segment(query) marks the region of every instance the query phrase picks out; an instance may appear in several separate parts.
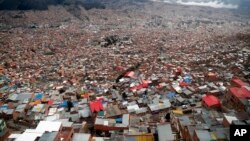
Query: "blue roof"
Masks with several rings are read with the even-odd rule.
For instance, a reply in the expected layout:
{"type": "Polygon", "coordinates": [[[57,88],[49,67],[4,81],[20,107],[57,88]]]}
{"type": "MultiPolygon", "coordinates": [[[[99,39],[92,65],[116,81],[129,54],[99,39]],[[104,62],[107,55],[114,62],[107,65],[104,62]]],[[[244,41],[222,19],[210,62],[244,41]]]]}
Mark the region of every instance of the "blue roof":
{"type": "Polygon", "coordinates": [[[0,110],[7,110],[8,109],[8,105],[4,105],[0,107],[0,110]]]}
{"type": "Polygon", "coordinates": [[[122,123],[122,118],[116,118],[115,121],[116,119],[116,123],[122,123]]]}
{"type": "Polygon", "coordinates": [[[35,100],[42,99],[43,95],[43,93],[36,93],[35,96],[35,100]]]}
{"type": "Polygon", "coordinates": [[[171,99],[176,96],[176,93],[174,92],[170,92],[167,94],[167,98],[171,99]]]}
{"type": "Polygon", "coordinates": [[[61,102],[59,106],[60,107],[67,107],[67,101],[66,100],[62,102],[61,102]]]}
{"type": "Polygon", "coordinates": [[[193,82],[192,81],[192,79],[190,75],[185,75],[183,79],[184,79],[184,82],[189,83],[193,82]]]}

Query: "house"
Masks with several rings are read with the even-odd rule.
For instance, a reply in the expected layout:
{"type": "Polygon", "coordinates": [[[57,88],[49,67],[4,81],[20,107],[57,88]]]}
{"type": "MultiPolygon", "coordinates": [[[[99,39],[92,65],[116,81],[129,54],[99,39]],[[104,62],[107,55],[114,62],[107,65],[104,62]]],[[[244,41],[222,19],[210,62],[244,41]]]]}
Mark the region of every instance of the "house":
{"type": "MultiPolygon", "coordinates": [[[[11,134],[9,138],[10,139],[15,139],[17,141],[35,141],[39,139],[41,141],[43,141],[49,139],[54,139],[54,141],[56,141],[61,138],[63,132],[61,132],[63,128],[61,122],[42,121],[40,121],[36,128],[37,129],[27,129],[21,134],[11,134]]],[[[63,141],[71,141],[69,140],[64,140],[63,138],[63,141]]]]}
{"type": "Polygon", "coordinates": [[[235,78],[231,80],[231,87],[239,87],[239,88],[243,86],[245,86],[249,85],[238,78],[235,78]]]}
{"type": "Polygon", "coordinates": [[[157,124],[158,137],[159,141],[173,141],[175,140],[175,136],[174,135],[170,124],[159,124],[158,126],[157,124]]]}
{"type": "Polygon", "coordinates": [[[214,81],[218,80],[218,77],[216,73],[212,72],[208,72],[205,76],[206,80],[210,81],[214,81]]]}
{"type": "Polygon", "coordinates": [[[225,97],[226,100],[232,104],[234,108],[240,111],[242,110],[249,111],[250,103],[249,104],[250,96],[250,87],[244,86],[240,87],[241,88],[237,87],[230,87],[226,96],[225,97]]]}
{"type": "Polygon", "coordinates": [[[242,111],[244,112],[240,112],[234,113],[236,112],[231,113],[223,114],[223,121],[222,123],[224,127],[228,127],[232,124],[236,124],[234,123],[238,124],[236,123],[240,124],[239,121],[243,121],[247,124],[250,124],[246,122],[250,119],[248,118],[250,118],[249,113],[242,111]]]}
{"type": "Polygon", "coordinates": [[[207,93],[209,95],[219,96],[221,93],[222,92],[218,89],[214,90],[212,90],[207,93]]]}
{"type": "Polygon", "coordinates": [[[143,141],[141,140],[145,141],[143,140],[150,141],[154,141],[154,135],[150,133],[148,134],[144,134],[140,133],[142,134],[130,134],[124,135],[123,140],[124,141],[143,141]]]}
{"type": "Polygon", "coordinates": [[[58,132],[47,132],[43,134],[38,141],[48,141],[48,140],[52,141],[56,141],[60,139],[58,132]]]}
{"type": "Polygon", "coordinates": [[[229,132],[230,134],[229,128],[216,128],[211,135],[213,137],[214,137],[215,140],[220,141],[229,141],[229,135],[230,137],[229,132]]]}
{"type": "Polygon", "coordinates": [[[115,105],[112,104],[108,105],[106,109],[106,113],[105,117],[108,118],[114,117],[122,115],[122,113],[118,106],[119,105],[115,105]]]}
{"type": "Polygon", "coordinates": [[[90,109],[92,113],[102,111],[104,109],[101,101],[100,100],[97,100],[93,101],[89,103],[90,107],[90,109]]]}
{"type": "Polygon", "coordinates": [[[158,103],[148,104],[148,106],[151,112],[156,112],[157,111],[169,109],[171,106],[171,104],[169,100],[167,99],[165,99],[161,101],[161,104],[160,102],[158,103]]]}
{"type": "Polygon", "coordinates": [[[174,92],[170,92],[166,94],[166,97],[171,100],[176,96],[176,93],[174,92]]]}
{"type": "Polygon", "coordinates": [[[189,117],[187,116],[182,116],[178,117],[178,128],[180,132],[182,137],[186,137],[187,135],[187,131],[186,133],[185,127],[190,126],[188,125],[192,125],[192,123],[189,117]]]}
{"type": "Polygon", "coordinates": [[[74,130],[73,127],[62,127],[62,130],[60,132],[60,137],[61,141],[72,141],[72,138],[74,134],[74,130]]]}
{"type": "Polygon", "coordinates": [[[144,83],[137,85],[136,85],[132,87],[131,86],[131,91],[136,91],[144,88],[148,88],[148,83],[144,82],[144,83]]]}
{"type": "Polygon", "coordinates": [[[0,140],[2,141],[8,138],[9,134],[10,134],[8,129],[4,120],[0,119],[0,140]]]}
{"type": "Polygon", "coordinates": [[[90,141],[91,139],[91,134],[81,133],[75,133],[73,136],[73,137],[72,141],[90,141]]]}
{"type": "Polygon", "coordinates": [[[206,130],[195,130],[194,133],[193,140],[196,141],[208,141],[212,140],[210,133],[206,130]]]}
{"type": "Polygon", "coordinates": [[[64,126],[63,128],[62,122],[54,121],[40,121],[36,128],[37,129],[27,129],[21,134],[11,134],[9,137],[9,139],[14,139],[18,141],[57,141],[59,140],[64,141],[72,141],[72,136],[73,138],[74,131],[73,127],[69,126],[69,127],[64,126]]]}
{"type": "Polygon", "coordinates": [[[192,93],[193,95],[192,91],[188,90],[190,89],[185,88],[181,89],[183,90],[183,95],[184,93],[185,97],[191,97],[192,93]]]}
{"type": "Polygon", "coordinates": [[[202,100],[203,105],[208,108],[219,108],[221,105],[220,100],[216,97],[212,95],[207,95],[203,97],[202,100]]]}
{"type": "Polygon", "coordinates": [[[182,88],[178,85],[180,84],[174,84],[176,83],[172,84],[172,88],[178,93],[182,93],[182,88]]]}
{"type": "Polygon", "coordinates": [[[224,128],[225,127],[229,127],[232,123],[232,121],[236,120],[240,120],[234,115],[228,115],[224,114],[223,121],[224,128]]]}
{"type": "Polygon", "coordinates": [[[185,132],[186,132],[184,137],[183,135],[183,139],[185,139],[187,141],[193,141],[194,132],[195,128],[195,126],[191,125],[190,126],[186,126],[185,128],[185,132]]]}
{"type": "Polygon", "coordinates": [[[129,114],[124,114],[123,113],[122,118],[113,119],[109,118],[96,118],[95,121],[94,126],[96,130],[107,131],[121,130],[128,129],[130,117],[129,118],[129,114]]]}

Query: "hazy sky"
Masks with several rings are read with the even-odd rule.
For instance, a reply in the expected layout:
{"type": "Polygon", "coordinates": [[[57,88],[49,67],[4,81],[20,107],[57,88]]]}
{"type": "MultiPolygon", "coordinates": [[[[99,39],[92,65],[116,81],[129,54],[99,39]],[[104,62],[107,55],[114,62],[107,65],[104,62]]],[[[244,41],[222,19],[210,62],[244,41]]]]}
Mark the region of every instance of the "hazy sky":
{"type": "Polygon", "coordinates": [[[250,0],[151,0],[153,1],[157,1],[169,3],[173,3],[185,5],[192,5],[203,6],[207,6],[215,8],[226,8],[235,9],[239,8],[242,4],[243,2],[245,3],[250,2],[250,0]]]}

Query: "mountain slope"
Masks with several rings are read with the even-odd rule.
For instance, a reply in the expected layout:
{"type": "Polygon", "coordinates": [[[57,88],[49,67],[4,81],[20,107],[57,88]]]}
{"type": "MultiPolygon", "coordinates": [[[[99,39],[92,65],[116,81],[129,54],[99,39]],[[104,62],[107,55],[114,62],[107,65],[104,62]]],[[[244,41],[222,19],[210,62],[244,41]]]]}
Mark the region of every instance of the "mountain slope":
{"type": "Polygon", "coordinates": [[[80,5],[86,9],[88,10],[89,9],[95,8],[100,9],[104,9],[105,7],[102,3],[96,0],[3,0],[1,1],[0,2],[0,10],[44,10],[48,9],[48,6],[51,5],[72,5],[76,6],[80,5]]]}

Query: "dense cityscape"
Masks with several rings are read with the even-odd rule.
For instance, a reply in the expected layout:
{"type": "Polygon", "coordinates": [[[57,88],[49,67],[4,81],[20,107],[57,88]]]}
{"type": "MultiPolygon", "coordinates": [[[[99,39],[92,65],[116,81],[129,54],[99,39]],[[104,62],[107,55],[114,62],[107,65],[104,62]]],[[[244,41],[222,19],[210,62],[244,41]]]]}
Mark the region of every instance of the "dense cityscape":
{"type": "Polygon", "coordinates": [[[26,5],[7,6],[7,1],[3,0],[0,4],[0,134],[0,141],[121,141],[225,141],[230,140],[230,125],[250,125],[250,14],[245,11],[240,11],[234,7],[212,7],[206,6],[174,3],[170,1],[130,0],[96,0],[92,2],[81,0],[58,0],[59,4],[51,3],[40,9],[33,9],[26,5]]]}

